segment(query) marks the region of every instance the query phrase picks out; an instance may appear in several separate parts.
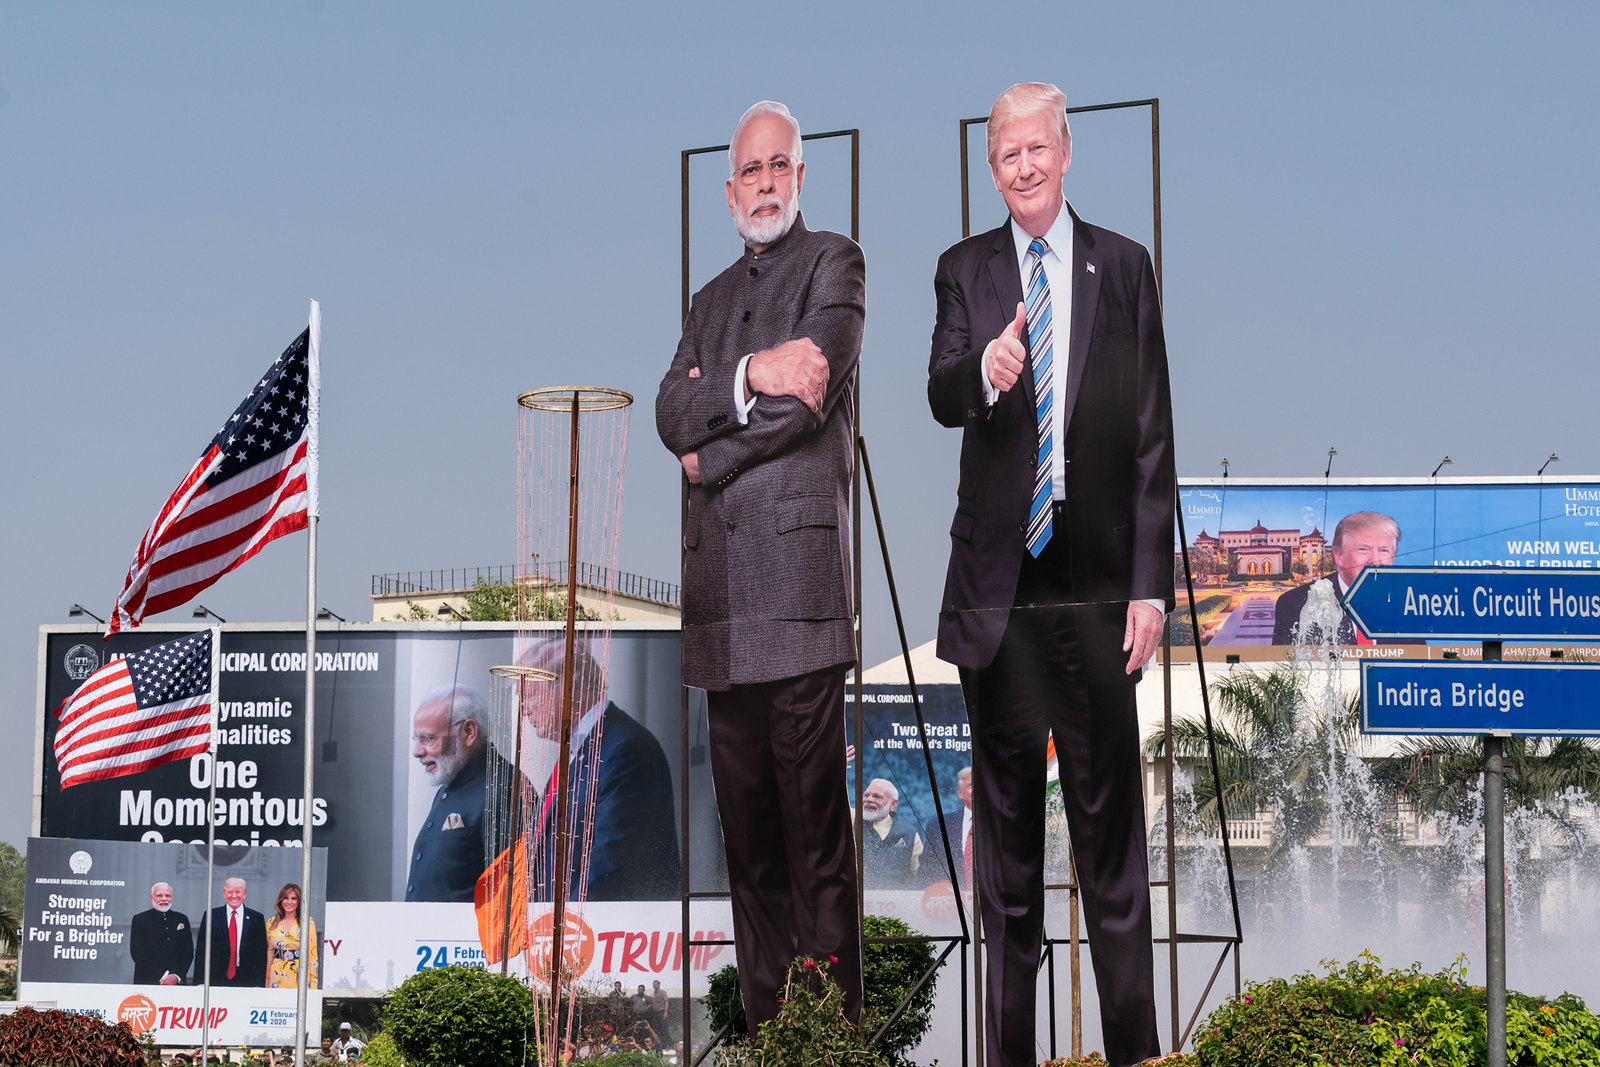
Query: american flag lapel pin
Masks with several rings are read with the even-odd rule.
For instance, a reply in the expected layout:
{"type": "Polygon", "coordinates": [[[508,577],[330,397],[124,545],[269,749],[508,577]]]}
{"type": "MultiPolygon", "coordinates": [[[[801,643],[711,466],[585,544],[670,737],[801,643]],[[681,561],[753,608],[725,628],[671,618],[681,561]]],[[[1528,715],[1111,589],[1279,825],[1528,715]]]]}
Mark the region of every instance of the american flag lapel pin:
{"type": "Polygon", "coordinates": [[[1092,274],[1096,273],[1096,266],[1092,263],[1086,263],[1086,268],[1088,273],[1092,274]]]}

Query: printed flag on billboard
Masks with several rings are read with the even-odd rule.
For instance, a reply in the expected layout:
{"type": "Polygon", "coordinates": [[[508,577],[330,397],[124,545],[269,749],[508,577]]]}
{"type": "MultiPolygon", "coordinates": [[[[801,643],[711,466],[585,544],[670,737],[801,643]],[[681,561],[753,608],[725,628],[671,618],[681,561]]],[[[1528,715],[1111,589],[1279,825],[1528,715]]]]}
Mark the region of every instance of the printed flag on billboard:
{"type": "Polygon", "coordinates": [[[528,881],[525,868],[526,836],[519,838],[496,858],[477,880],[474,892],[474,903],[479,939],[486,964],[492,965],[521,953],[527,946],[528,881]],[[508,920],[515,915],[518,921],[513,923],[508,920]]]}
{"type": "Polygon", "coordinates": [[[309,515],[317,515],[317,442],[319,317],[314,303],[311,325],[286,348],[218,432],[163,506],[141,541],[108,624],[108,634],[137,627],[146,616],[181,605],[260,551],[270,541],[306,527],[309,515]]]}
{"type": "Polygon", "coordinates": [[[90,675],[56,712],[59,723],[54,746],[62,787],[129,774],[209,751],[213,721],[213,630],[207,630],[118,658],[90,675]]]}

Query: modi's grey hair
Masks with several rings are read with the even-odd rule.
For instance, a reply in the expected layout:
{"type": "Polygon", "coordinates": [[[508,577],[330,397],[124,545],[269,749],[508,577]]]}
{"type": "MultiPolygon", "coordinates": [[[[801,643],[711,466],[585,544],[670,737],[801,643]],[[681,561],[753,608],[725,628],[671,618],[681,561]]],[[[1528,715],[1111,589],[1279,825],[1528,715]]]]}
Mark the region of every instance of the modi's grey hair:
{"type": "Polygon", "coordinates": [[[735,151],[739,137],[745,127],[753,120],[763,115],[771,114],[780,116],[790,124],[794,132],[794,150],[792,154],[792,162],[797,165],[802,161],[802,138],[799,124],[784,104],[766,99],[756,103],[746,110],[737,123],[730,141],[728,153],[731,179],[737,173],[738,167],[735,151]]]}
{"type": "Polygon", "coordinates": [[[449,701],[451,709],[449,722],[452,727],[469,719],[478,725],[480,733],[486,736],[489,730],[489,710],[484,698],[472,687],[449,683],[427,691],[418,702],[418,707],[437,702],[449,701]]]}

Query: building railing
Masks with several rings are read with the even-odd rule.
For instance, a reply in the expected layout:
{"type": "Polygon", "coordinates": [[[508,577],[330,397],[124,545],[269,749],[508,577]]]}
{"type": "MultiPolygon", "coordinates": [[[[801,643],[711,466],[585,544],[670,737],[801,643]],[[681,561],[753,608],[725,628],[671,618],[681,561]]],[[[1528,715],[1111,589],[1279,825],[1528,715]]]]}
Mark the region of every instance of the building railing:
{"type": "Polygon", "coordinates": [[[473,588],[480,579],[490,584],[510,584],[516,577],[514,565],[501,565],[442,569],[373,575],[371,581],[371,596],[383,596],[464,590],[473,588]]]}
{"type": "MultiPolygon", "coordinates": [[[[1273,821],[1271,813],[1264,813],[1256,818],[1228,819],[1229,840],[1235,844],[1253,846],[1271,845],[1273,821]]],[[[1180,845],[1195,845],[1220,841],[1220,829],[1214,827],[1197,833],[1178,832],[1176,839],[1180,845]]],[[[1157,814],[1151,834],[1163,833],[1164,815],[1157,814]]]]}
{"type": "MultiPolygon", "coordinates": [[[[470,590],[480,581],[490,584],[512,584],[519,580],[542,586],[564,584],[569,573],[566,560],[538,564],[519,573],[516,565],[501,565],[455,568],[373,575],[371,581],[371,595],[375,597],[470,590]]],[[[608,590],[615,594],[677,607],[681,606],[681,585],[580,561],[576,566],[578,586],[594,590],[608,590]]]]}

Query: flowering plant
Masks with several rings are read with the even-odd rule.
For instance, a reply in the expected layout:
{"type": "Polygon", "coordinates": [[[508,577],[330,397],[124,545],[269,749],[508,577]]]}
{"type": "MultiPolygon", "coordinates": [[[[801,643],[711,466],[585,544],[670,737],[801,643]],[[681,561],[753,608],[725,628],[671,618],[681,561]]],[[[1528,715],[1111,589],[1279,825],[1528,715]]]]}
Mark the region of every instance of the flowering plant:
{"type": "MultiPolygon", "coordinates": [[[[1248,994],[1225,1003],[1207,1018],[1194,1042],[1201,1064],[1210,1067],[1319,1062],[1386,1067],[1414,1064],[1478,1064],[1487,1062],[1485,991],[1467,983],[1464,956],[1436,973],[1424,973],[1419,963],[1404,971],[1383,969],[1379,958],[1365,951],[1345,966],[1324,959],[1325,975],[1306,974],[1250,984],[1248,994]]],[[[1550,999],[1507,993],[1507,1063],[1511,1065],[1600,1063],[1600,1018],[1570,993],[1550,999]]]]}
{"type": "Polygon", "coordinates": [[[791,1067],[802,1064],[812,1067],[890,1067],[884,1055],[865,1046],[870,1034],[849,1022],[843,1012],[843,992],[828,972],[836,959],[821,961],[802,957],[789,966],[777,1017],[761,1024],[754,1038],[728,1048],[727,1067],[791,1067]]]}

